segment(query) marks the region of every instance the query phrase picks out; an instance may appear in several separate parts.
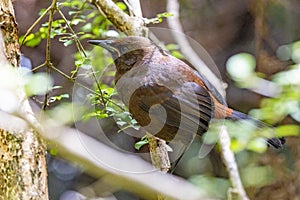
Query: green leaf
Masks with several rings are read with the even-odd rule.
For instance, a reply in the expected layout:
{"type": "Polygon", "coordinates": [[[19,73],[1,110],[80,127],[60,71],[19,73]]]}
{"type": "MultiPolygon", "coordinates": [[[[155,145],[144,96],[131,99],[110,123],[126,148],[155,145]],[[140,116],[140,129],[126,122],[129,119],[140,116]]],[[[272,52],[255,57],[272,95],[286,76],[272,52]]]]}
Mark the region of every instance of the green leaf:
{"type": "Polygon", "coordinates": [[[179,51],[175,50],[174,50],[171,52],[172,56],[173,56],[179,59],[183,59],[184,57],[179,51]]]}
{"type": "Polygon", "coordinates": [[[249,167],[248,167],[241,169],[241,175],[243,182],[245,185],[246,186],[252,186],[261,187],[270,184],[275,179],[274,174],[274,172],[272,168],[268,166],[251,166],[249,167]]]}
{"type": "Polygon", "coordinates": [[[69,40],[65,42],[62,44],[66,47],[72,44],[73,44],[73,40],[69,40]]]}
{"type": "Polygon", "coordinates": [[[68,13],[70,16],[73,15],[80,13],[79,11],[69,11],[68,13]]]}
{"type": "Polygon", "coordinates": [[[228,189],[230,188],[230,183],[228,179],[222,178],[218,178],[212,177],[205,175],[195,175],[197,176],[192,176],[190,179],[191,182],[199,188],[201,192],[205,192],[206,193],[211,197],[215,197],[218,199],[224,199],[224,197],[226,197],[228,189]]]}
{"type": "Polygon", "coordinates": [[[296,63],[300,63],[300,41],[295,42],[292,46],[292,52],[291,56],[292,60],[296,63]]]}
{"type": "Polygon", "coordinates": [[[118,112],[112,107],[106,107],[106,111],[109,112],[114,113],[118,112]]]}
{"type": "Polygon", "coordinates": [[[157,17],[160,18],[164,18],[174,16],[174,14],[166,12],[158,14],[157,13],[157,17]]]}
{"type": "Polygon", "coordinates": [[[254,73],[255,65],[256,67],[256,62],[254,56],[248,53],[240,53],[235,55],[234,55],[229,58],[226,64],[227,71],[234,81],[243,81],[254,73]]]}
{"type": "Polygon", "coordinates": [[[25,85],[25,89],[26,93],[28,96],[35,95],[42,95],[49,91],[49,89],[52,89],[53,81],[49,76],[45,73],[40,72],[33,75],[28,79],[25,85]]]}
{"type": "Polygon", "coordinates": [[[92,29],[92,23],[87,23],[81,27],[80,30],[84,31],[85,32],[90,32],[92,29]]]}
{"type": "Polygon", "coordinates": [[[29,47],[34,47],[40,44],[41,40],[42,39],[36,36],[34,36],[36,35],[32,33],[30,34],[29,34],[26,38],[24,42],[25,45],[29,47]]]}
{"type": "Polygon", "coordinates": [[[46,10],[47,9],[43,8],[39,11],[38,15],[40,16],[44,14],[46,10]]]}
{"type": "Polygon", "coordinates": [[[134,147],[136,150],[140,150],[141,147],[147,144],[148,144],[148,140],[145,136],[145,139],[143,136],[142,140],[139,141],[135,143],[134,147]]]}
{"type": "Polygon", "coordinates": [[[266,151],[267,147],[266,142],[260,138],[256,138],[256,139],[250,141],[248,145],[247,144],[247,149],[250,150],[251,150],[258,153],[262,153],[266,151]]]}
{"type": "Polygon", "coordinates": [[[116,121],[117,125],[122,126],[126,125],[128,123],[124,121],[117,121],[117,123],[116,121]]]}
{"type": "Polygon", "coordinates": [[[300,126],[298,125],[283,125],[276,128],[276,135],[277,137],[294,136],[298,136],[300,133],[300,126]]]}
{"type": "Polygon", "coordinates": [[[117,2],[116,4],[120,9],[124,11],[125,10],[127,9],[126,3],[125,5],[123,2],[117,2]]]}
{"type": "Polygon", "coordinates": [[[69,98],[69,94],[63,94],[55,96],[54,96],[50,98],[49,103],[52,103],[56,101],[59,101],[63,99],[69,98]]]}
{"type": "Polygon", "coordinates": [[[53,88],[53,90],[56,89],[61,89],[63,87],[59,85],[55,85],[57,86],[53,86],[52,90],[53,88]]]}
{"type": "Polygon", "coordinates": [[[85,20],[81,19],[77,19],[79,18],[75,19],[71,21],[71,25],[77,25],[82,22],[85,22],[85,20]]]}
{"type": "Polygon", "coordinates": [[[107,118],[108,116],[108,114],[104,113],[99,113],[95,116],[101,119],[107,118]]]}
{"type": "Polygon", "coordinates": [[[51,148],[49,152],[51,154],[49,155],[56,156],[58,152],[57,148],[51,148]]]}

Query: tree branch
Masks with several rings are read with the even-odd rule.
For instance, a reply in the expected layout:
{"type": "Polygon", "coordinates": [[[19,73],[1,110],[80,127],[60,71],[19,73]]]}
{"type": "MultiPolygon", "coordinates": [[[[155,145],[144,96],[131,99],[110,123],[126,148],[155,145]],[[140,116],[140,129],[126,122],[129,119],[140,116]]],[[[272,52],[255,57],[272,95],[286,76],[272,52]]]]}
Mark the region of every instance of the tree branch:
{"type": "MultiPolygon", "coordinates": [[[[221,152],[223,159],[223,161],[226,167],[229,174],[230,180],[233,188],[230,190],[228,195],[232,197],[234,196],[238,196],[239,198],[237,199],[245,200],[249,200],[245,191],[242,184],[238,170],[238,167],[236,163],[234,155],[230,148],[230,139],[229,135],[227,131],[227,127],[225,126],[221,126],[220,129],[220,140],[221,152]]],[[[227,198],[230,199],[236,199],[234,198],[227,198]]]]}
{"type": "MultiPolygon", "coordinates": [[[[47,176],[45,154],[45,147],[38,137],[35,131],[29,127],[28,129],[15,130],[7,129],[2,123],[9,122],[7,118],[2,118],[0,121],[0,160],[0,197],[6,199],[48,199],[48,193],[47,176]]],[[[0,89],[11,95],[1,97],[0,101],[7,102],[13,99],[16,101],[14,105],[19,112],[28,115],[27,118],[34,121],[35,118],[33,114],[27,98],[21,83],[20,77],[16,68],[12,68],[11,65],[15,67],[19,66],[20,51],[18,41],[18,32],[17,25],[14,14],[13,5],[11,0],[0,1],[0,49],[1,67],[0,67],[2,78],[6,78],[5,80],[8,84],[2,84],[0,89]],[[4,73],[9,71],[12,72],[7,78],[4,73]],[[6,88],[7,85],[11,87],[6,88]]],[[[1,102],[0,104],[4,109],[8,109],[1,102]]],[[[12,126],[17,126],[20,124],[17,123],[12,126]]]]}
{"type": "MultiPolygon", "coordinates": [[[[237,165],[233,153],[230,149],[230,138],[226,126],[221,126],[220,142],[221,150],[222,157],[228,171],[231,183],[232,183],[233,189],[230,193],[231,194],[237,193],[239,197],[243,200],[248,200],[248,198],[242,184],[239,174],[237,165]]],[[[173,34],[173,36],[179,45],[182,52],[189,62],[199,70],[203,75],[209,79],[209,80],[224,97],[225,95],[224,84],[216,77],[206,65],[198,56],[193,50],[185,36],[182,34],[173,34]]],[[[168,18],[168,23],[170,27],[181,33],[183,33],[183,29],[180,22],[179,17],[179,4],[177,0],[167,0],[167,12],[174,14],[174,16],[168,18]]]]}
{"type": "MultiPolygon", "coordinates": [[[[130,16],[121,10],[113,1],[109,0],[90,0],[90,4],[91,3],[96,6],[101,13],[114,24],[116,28],[125,33],[128,35],[143,36],[145,36],[144,37],[148,35],[148,31],[146,27],[145,26],[144,20],[140,17],[132,16],[130,16]]],[[[139,12],[134,13],[139,15],[139,12]]]]}
{"type": "Polygon", "coordinates": [[[183,33],[184,33],[182,26],[179,19],[179,4],[177,0],[168,0],[167,3],[167,12],[172,14],[175,16],[169,17],[168,16],[167,21],[170,28],[175,30],[176,31],[172,31],[174,39],[179,46],[182,53],[189,62],[202,74],[213,84],[222,96],[225,96],[225,90],[226,84],[216,77],[216,76],[208,67],[197,54],[190,45],[183,33]]]}
{"type": "MultiPolygon", "coordinates": [[[[113,187],[120,188],[133,192],[146,199],[155,199],[158,193],[162,194],[168,198],[173,199],[185,199],[194,200],[203,199],[205,200],[209,198],[202,193],[199,189],[183,179],[169,174],[164,174],[156,169],[147,162],[136,156],[120,152],[109,147],[79,131],[78,130],[56,125],[52,119],[45,119],[41,135],[47,142],[51,146],[55,147],[58,151],[60,156],[74,163],[78,163],[87,173],[113,187]]],[[[0,126],[10,130],[23,130],[35,125],[23,119],[0,111],[0,126]]]]}

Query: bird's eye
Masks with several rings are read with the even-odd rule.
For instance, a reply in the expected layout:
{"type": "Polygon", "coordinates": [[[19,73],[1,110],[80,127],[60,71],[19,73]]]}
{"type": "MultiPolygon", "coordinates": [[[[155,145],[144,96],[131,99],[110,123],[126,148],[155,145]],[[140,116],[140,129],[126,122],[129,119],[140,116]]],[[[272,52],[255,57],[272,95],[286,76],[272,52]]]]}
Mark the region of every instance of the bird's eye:
{"type": "Polygon", "coordinates": [[[129,49],[127,46],[121,46],[120,48],[121,54],[123,54],[128,53],[129,49]]]}

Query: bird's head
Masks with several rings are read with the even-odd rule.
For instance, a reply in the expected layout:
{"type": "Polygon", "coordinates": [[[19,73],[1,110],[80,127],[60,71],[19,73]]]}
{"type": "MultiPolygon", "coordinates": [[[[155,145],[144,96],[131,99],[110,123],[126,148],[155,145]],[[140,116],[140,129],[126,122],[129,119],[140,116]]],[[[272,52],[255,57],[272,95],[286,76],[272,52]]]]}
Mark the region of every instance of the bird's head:
{"type": "Polygon", "coordinates": [[[127,36],[129,37],[116,38],[104,40],[89,40],[88,42],[91,44],[100,46],[104,48],[109,51],[112,55],[115,60],[125,54],[129,53],[133,51],[142,50],[152,46],[154,44],[148,38],[135,36],[127,36]]]}
{"type": "Polygon", "coordinates": [[[88,40],[89,43],[103,47],[111,53],[116,67],[116,72],[115,81],[117,82],[119,79],[121,77],[135,66],[139,66],[140,63],[146,58],[149,53],[151,54],[156,47],[149,38],[134,36],[127,36],[129,37],[118,38],[103,40],[88,40]]]}

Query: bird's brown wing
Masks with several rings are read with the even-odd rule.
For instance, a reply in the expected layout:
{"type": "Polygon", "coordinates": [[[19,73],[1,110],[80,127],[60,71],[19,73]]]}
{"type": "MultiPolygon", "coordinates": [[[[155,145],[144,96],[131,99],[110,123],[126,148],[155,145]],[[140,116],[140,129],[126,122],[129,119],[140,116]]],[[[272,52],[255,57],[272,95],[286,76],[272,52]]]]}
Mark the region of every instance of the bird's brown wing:
{"type": "Polygon", "coordinates": [[[173,140],[174,138],[180,140],[190,140],[196,134],[202,135],[208,128],[209,123],[212,117],[213,103],[211,98],[206,89],[193,82],[186,82],[179,88],[174,89],[163,86],[156,83],[144,85],[138,88],[132,95],[129,102],[129,110],[133,116],[142,126],[147,127],[146,130],[151,133],[164,140],[169,141],[173,140]]]}

